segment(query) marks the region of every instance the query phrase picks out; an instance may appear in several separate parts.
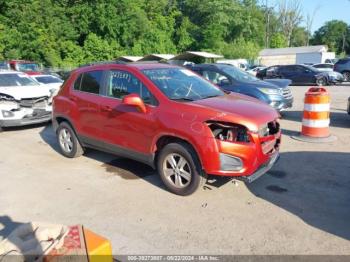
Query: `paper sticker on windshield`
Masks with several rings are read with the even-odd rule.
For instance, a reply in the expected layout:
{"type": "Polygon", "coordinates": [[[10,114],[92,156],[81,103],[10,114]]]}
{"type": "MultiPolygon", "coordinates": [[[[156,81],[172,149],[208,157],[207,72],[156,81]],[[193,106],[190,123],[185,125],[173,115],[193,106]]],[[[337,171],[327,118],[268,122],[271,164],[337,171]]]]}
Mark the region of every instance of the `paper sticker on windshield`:
{"type": "Polygon", "coordinates": [[[185,75],[190,76],[198,76],[196,74],[189,70],[183,69],[179,70],[185,74],[185,75]]]}

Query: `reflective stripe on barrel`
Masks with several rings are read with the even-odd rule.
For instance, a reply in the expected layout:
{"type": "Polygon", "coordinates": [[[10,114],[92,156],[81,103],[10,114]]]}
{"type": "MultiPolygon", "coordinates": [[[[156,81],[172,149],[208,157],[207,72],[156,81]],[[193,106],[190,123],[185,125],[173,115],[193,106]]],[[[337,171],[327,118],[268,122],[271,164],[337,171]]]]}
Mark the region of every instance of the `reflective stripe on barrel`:
{"type": "Polygon", "coordinates": [[[302,124],[302,135],[306,136],[322,138],[320,137],[327,137],[331,134],[329,133],[330,115],[330,98],[328,93],[325,88],[310,88],[305,95],[305,100],[302,124]]]}

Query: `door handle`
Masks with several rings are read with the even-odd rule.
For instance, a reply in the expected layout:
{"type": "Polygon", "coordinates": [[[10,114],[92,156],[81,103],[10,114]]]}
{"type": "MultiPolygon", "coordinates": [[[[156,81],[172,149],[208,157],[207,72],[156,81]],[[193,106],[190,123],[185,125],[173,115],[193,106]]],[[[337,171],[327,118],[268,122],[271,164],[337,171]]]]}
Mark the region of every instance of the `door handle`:
{"type": "Polygon", "coordinates": [[[105,112],[112,112],[113,109],[109,106],[104,106],[100,108],[102,109],[101,110],[105,112]]]}

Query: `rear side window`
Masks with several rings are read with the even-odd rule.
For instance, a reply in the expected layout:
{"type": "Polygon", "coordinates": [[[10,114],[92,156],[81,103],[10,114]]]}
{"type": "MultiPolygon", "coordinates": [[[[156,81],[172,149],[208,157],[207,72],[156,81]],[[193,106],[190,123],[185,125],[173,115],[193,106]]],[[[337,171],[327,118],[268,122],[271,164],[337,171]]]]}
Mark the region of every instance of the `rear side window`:
{"type": "Polygon", "coordinates": [[[90,72],[86,72],[80,75],[75,82],[74,87],[75,90],[77,90],[89,93],[95,94],[99,94],[102,86],[103,72],[104,71],[92,71],[90,72]]]}

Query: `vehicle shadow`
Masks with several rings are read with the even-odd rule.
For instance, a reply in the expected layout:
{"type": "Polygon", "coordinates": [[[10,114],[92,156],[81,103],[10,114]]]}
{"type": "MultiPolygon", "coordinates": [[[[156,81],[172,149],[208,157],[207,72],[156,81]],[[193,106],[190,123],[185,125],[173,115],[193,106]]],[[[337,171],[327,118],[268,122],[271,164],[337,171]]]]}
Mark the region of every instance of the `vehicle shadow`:
{"type": "MultiPolygon", "coordinates": [[[[97,161],[101,162],[101,166],[109,175],[114,176],[118,176],[126,180],[131,180],[142,179],[155,186],[163,190],[167,191],[161,180],[158,175],[156,170],[145,164],[129,159],[121,157],[111,154],[92,149],[87,149],[84,156],[97,161]]],[[[40,135],[43,141],[47,144],[55,151],[59,154],[61,153],[57,140],[56,135],[51,125],[47,125],[40,133],[40,135]]],[[[207,183],[203,186],[204,190],[211,190],[213,187],[218,188],[232,181],[234,179],[229,177],[228,178],[222,177],[212,176],[208,176],[207,183]]]]}
{"type": "MultiPolygon", "coordinates": [[[[345,112],[331,112],[330,115],[330,126],[332,127],[349,128],[350,126],[350,114],[349,116],[345,110],[343,111],[345,112]]],[[[301,123],[303,115],[303,111],[287,111],[283,112],[283,120],[286,120],[293,121],[301,123]]]]}
{"type": "Polygon", "coordinates": [[[47,123],[46,121],[46,123],[42,123],[27,125],[22,126],[6,127],[2,127],[3,131],[7,132],[24,131],[30,129],[43,127],[49,125],[51,125],[51,122],[47,123]]]}
{"type": "MultiPolygon", "coordinates": [[[[131,180],[142,179],[151,184],[163,190],[167,191],[163,185],[156,171],[149,166],[145,164],[129,159],[124,158],[111,154],[91,149],[87,149],[84,154],[84,158],[85,157],[95,160],[101,163],[101,169],[105,171],[109,175],[114,176],[118,176],[122,178],[127,180],[131,180]]],[[[56,153],[62,155],[57,141],[56,135],[51,125],[47,125],[44,129],[41,130],[40,135],[43,141],[51,147],[56,153]]]]}
{"type": "Polygon", "coordinates": [[[281,153],[280,161],[264,176],[250,184],[247,184],[247,188],[257,197],[269,202],[297,216],[306,223],[314,227],[345,239],[350,240],[350,226],[349,228],[350,214],[350,153],[330,152],[303,152],[293,152],[281,153]]]}

